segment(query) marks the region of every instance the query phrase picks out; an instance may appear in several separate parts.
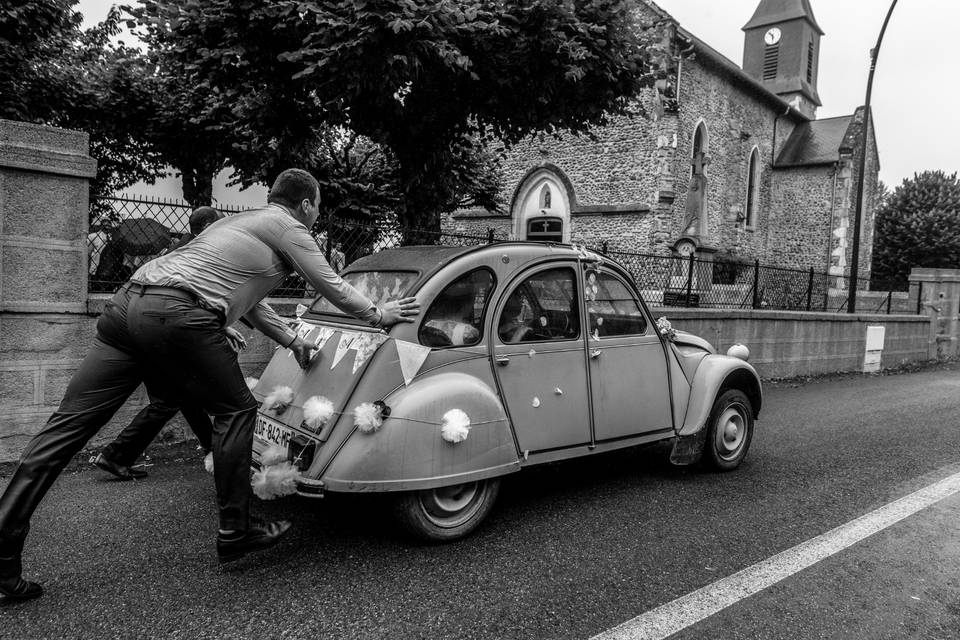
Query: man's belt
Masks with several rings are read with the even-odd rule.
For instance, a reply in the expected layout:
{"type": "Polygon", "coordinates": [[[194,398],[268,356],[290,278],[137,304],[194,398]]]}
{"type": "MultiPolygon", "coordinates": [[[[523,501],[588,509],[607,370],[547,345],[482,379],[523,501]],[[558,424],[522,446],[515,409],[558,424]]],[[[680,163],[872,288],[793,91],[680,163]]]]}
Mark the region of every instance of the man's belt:
{"type": "Polygon", "coordinates": [[[127,286],[128,290],[134,293],[141,295],[147,294],[171,296],[189,300],[192,302],[199,304],[199,298],[194,294],[186,290],[175,287],[153,285],[130,281],[127,286]]]}
{"type": "Polygon", "coordinates": [[[206,304],[195,294],[187,290],[176,287],[153,285],[130,281],[126,286],[128,291],[141,296],[147,294],[168,296],[190,301],[199,308],[212,313],[218,317],[221,323],[225,323],[225,318],[223,312],[206,304]]]}

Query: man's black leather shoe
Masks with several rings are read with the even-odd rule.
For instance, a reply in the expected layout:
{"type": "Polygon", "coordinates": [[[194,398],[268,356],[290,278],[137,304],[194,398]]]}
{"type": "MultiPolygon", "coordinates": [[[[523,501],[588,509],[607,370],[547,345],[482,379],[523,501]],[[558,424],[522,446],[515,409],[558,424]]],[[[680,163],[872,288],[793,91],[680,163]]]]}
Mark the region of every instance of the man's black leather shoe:
{"type": "Polygon", "coordinates": [[[291,522],[286,520],[266,522],[252,520],[250,528],[246,531],[233,533],[228,536],[218,535],[217,542],[217,550],[220,563],[229,562],[240,558],[249,553],[266,549],[275,545],[291,526],[291,522]]]}
{"type": "Polygon", "coordinates": [[[37,583],[24,580],[19,576],[9,578],[0,578],[0,594],[8,601],[20,601],[27,600],[39,597],[43,594],[43,588],[37,583]]]}
{"type": "Polygon", "coordinates": [[[108,472],[122,480],[142,479],[148,476],[147,472],[142,470],[118,464],[110,460],[100,453],[93,460],[93,464],[99,468],[108,472]]]}

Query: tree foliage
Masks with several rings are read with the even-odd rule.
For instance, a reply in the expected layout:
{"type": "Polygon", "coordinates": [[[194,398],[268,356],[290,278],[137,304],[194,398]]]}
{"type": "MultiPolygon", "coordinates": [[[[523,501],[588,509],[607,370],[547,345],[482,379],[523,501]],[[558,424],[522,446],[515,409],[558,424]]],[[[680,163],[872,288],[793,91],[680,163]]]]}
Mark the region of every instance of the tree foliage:
{"type": "Polygon", "coordinates": [[[151,181],[163,172],[163,161],[140,134],[139,127],[129,122],[118,99],[138,84],[135,67],[128,63],[140,55],[136,49],[111,44],[110,38],[118,33],[120,13],[113,10],[105,21],[87,30],[80,29],[82,16],[75,10],[77,0],[25,0],[6,5],[0,11],[0,117],[86,131],[90,137],[90,153],[98,162],[97,176],[91,183],[91,200],[95,202],[99,196],[108,195],[142,180],[151,181]]]}
{"type": "Polygon", "coordinates": [[[533,132],[584,131],[627,109],[630,99],[662,73],[662,53],[654,44],[660,40],[636,22],[631,3],[621,0],[292,0],[145,0],[140,8],[129,9],[149,48],[176,62],[208,99],[198,114],[228,145],[229,160],[242,183],[267,182],[285,167],[318,159],[316,150],[333,126],[377,146],[393,183],[378,196],[395,202],[400,223],[437,228],[440,214],[467,200],[495,205],[495,157],[486,150],[493,139],[512,143],[533,132]]]}
{"type": "Polygon", "coordinates": [[[912,267],[960,268],[960,183],[955,172],[949,175],[941,171],[924,171],[905,181],[882,200],[876,212],[872,273],[874,281],[896,281],[905,282],[912,267]]]}

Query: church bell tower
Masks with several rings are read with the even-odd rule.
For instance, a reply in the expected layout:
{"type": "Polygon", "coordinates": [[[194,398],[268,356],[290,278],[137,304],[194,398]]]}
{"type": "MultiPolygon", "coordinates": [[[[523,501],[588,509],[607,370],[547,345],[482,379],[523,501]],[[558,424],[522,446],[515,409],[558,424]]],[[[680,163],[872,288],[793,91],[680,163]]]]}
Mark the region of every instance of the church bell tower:
{"type": "Polygon", "coordinates": [[[815,20],[809,0],[761,0],[753,16],[741,30],[745,32],[743,70],[800,111],[812,119],[816,117],[816,109],[821,103],[816,89],[818,72],[820,38],[824,33],[815,20]]]}

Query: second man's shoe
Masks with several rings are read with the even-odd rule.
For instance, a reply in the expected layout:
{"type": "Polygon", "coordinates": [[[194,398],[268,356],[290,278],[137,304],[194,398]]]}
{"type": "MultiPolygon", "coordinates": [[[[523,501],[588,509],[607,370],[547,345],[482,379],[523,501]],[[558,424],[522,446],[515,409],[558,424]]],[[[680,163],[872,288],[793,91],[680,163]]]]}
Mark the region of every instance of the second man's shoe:
{"type": "Polygon", "coordinates": [[[126,480],[141,479],[148,476],[147,472],[142,470],[118,464],[110,460],[100,453],[92,460],[94,465],[101,469],[110,473],[121,480],[126,480]]]}
{"type": "Polygon", "coordinates": [[[22,601],[40,597],[43,593],[42,587],[37,583],[25,580],[18,576],[10,578],[0,578],[0,596],[2,596],[8,601],[22,601]]]}
{"type": "Polygon", "coordinates": [[[228,535],[220,534],[217,539],[217,550],[220,563],[229,562],[240,558],[249,553],[266,549],[275,545],[291,526],[291,521],[283,520],[268,522],[264,522],[252,520],[250,528],[246,531],[236,532],[228,535]]]}

